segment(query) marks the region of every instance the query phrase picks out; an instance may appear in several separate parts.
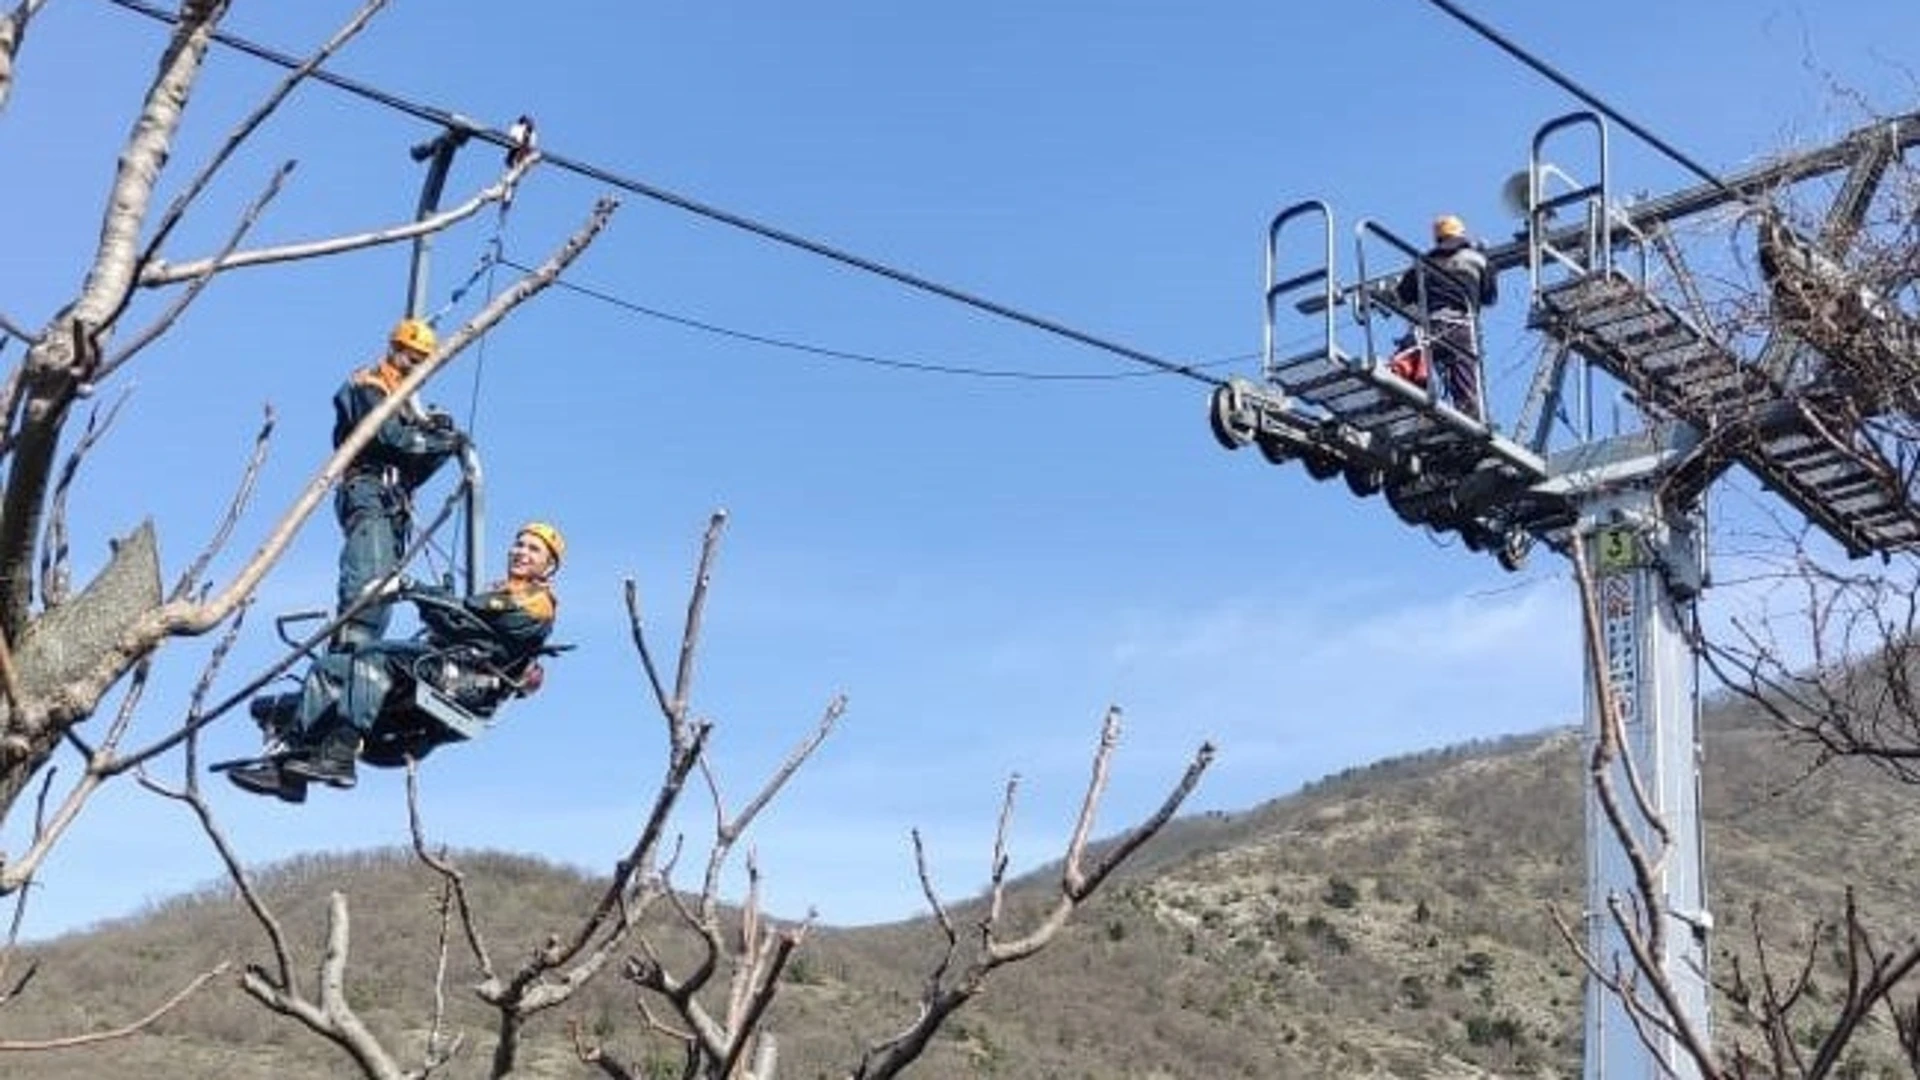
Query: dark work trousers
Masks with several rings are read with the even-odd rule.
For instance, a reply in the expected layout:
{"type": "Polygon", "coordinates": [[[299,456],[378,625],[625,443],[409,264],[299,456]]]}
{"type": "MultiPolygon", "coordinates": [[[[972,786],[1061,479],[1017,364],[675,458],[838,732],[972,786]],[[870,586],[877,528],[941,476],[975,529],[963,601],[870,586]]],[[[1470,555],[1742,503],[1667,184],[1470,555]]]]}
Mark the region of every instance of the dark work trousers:
{"type": "Polygon", "coordinates": [[[1480,359],[1477,344],[1477,328],[1472,316],[1456,311],[1435,311],[1431,316],[1432,358],[1442,378],[1448,399],[1457,410],[1485,423],[1480,392],[1480,359]]]}
{"type": "MultiPolygon", "coordinates": [[[[376,470],[348,475],[335,493],[335,509],[344,537],[339,563],[336,611],[345,611],[369,586],[395,571],[412,533],[409,496],[399,484],[376,470]]],[[[348,647],[383,637],[390,620],[391,602],[385,596],[364,607],[340,627],[335,639],[337,647],[348,647]]]]}
{"type": "Polygon", "coordinates": [[[335,651],[316,658],[304,680],[293,732],[288,741],[296,752],[309,751],[330,733],[350,729],[363,738],[373,729],[389,697],[411,674],[411,667],[429,651],[425,644],[414,640],[381,640],[361,644],[348,651],[335,651]]]}

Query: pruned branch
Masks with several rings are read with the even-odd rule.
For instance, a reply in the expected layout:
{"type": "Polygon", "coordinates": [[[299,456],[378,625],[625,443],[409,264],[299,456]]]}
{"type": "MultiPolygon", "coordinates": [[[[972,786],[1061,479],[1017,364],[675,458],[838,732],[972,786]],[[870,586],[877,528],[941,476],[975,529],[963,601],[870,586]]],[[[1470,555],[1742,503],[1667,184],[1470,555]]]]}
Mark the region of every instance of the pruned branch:
{"type": "Polygon", "coordinates": [[[329,895],[328,934],[318,969],[318,1003],[306,998],[287,976],[276,977],[256,966],[248,965],[242,976],[242,989],[272,1011],[299,1021],[307,1028],[346,1052],[369,1080],[400,1080],[405,1075],[393,1058],[360,1019],[347,1001],[345,986],[351,934],[346,897],[337,890],[329,895]]]}

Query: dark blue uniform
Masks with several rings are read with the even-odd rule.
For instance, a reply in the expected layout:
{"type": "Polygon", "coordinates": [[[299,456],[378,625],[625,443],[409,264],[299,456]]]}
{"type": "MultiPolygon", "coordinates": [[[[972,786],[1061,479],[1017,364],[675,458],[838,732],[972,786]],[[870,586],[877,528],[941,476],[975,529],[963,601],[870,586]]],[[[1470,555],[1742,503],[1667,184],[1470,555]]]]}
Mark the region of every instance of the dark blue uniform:
{"type": "Polygon", "coordinates": [[[229,779],[244,790],[304,802],[309,779],[344,788],[355,785],[355,759],[363,745],[369,745],[369,760],[390,765],[401,755],[418,758],[437,745],[437,732],[419,724],[420,717],[408,708],[397,709],[379,724],[395,693],[410,694],[416,680],[425,679],[469,711],[485,715],[511,694],[531,691],[530,671],[552,629],[558,603],[546,581],[510,579],[485,592],[462,598],[435,596],[417,600],[425,635],[413,639],[368,641],[320,656],[310,667],[295,702],[279,695],[256,700],[257,713],[282,748],[256,763],[227,770],[229,779]]]}
{"type": "MultiPolygon", "coordinates": [[[[345,610],[369,585],[393,572],[412,535],[411,495],[458,449],[461,436],[450,426],[434,426],[414,410],[402,408],[387,419],[349,467],[335,493],[335,512],[343,533],[337,592],[337,610],[345,610]]],[[[391,395],[405,373],[390,357],[356,373],[335,393],[334,446],[338,446],[358,423],[391,395]]],[[[384,599],[366,606],[341,627],[337,640],[343,647],[382,637],[390,619],[390,602],[384,599]]]]}
{"type": "Polygon", "coordinates": [[[1395,288],[1396,297],[1406,307],[1418,309],[1424,299],[1431,357],[1443,376],[1448,398],[1457,409],[1483,421],[1479,389],[1478,310],[1497,301],[1497,279],[1483,253],[1464,236],[1440,238],[1420,262],[1403,274],[1395,288]]]}
{"type": "Polygon", "coordinates": [[[425,656],[458,658],[459,676],[499,672],[515,678],[538,654],[551,632],[557,605],[550,588],[540,583],[507,581],[483,593],[445,602],[457,611],[433,602],[419,603],[420,618],[426,629],[425,638],[368,641],[348,651],[330,653],[315,662],[304,684],[293,743],[310,747],[331,733],[364,737],[372,730],[392,690],[413,674],[414,665],[425,656]]]}

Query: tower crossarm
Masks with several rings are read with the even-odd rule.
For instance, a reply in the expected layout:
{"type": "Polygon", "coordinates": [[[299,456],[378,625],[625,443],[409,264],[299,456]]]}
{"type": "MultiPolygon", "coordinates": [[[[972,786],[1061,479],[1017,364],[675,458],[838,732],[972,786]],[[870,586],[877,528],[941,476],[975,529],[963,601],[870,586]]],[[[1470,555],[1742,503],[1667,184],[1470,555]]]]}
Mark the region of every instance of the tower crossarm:
{"type": "MultiPolygon", "coordinates": [[[[1721,184],[1703,184],[1620,208],[1625,222],[1645,232],[1660,223],[1677,221],[1721,207],[1730,202],[1764,200],[1769,192],[1850,168],[1862,160],[1891,150],[1897,156],[1920,143],[1920,112],[1908,112],[1861,127],[1830,145],[1763,163],[1725,177],[1721,184]]],[[[1511,241],[1488,248],[1489,263],[1500,271],[1527,265],[1528,243],[1524,234],[1511,241]]],[[[1574,242],[1584,227],[1576,225],[1556,230],[1549,240],[1557,246],[1574,242]]]]}
{"type": "Polygon", "coordinates": [[[1645,407],[1709,430],[1732,418],[1754,416],[1781,396],[1780,388],[1761,371],[1741,362],[1733,353],[1631,278],[1618,272],[1596,272],[1575,277],[1540,290],[1533,315],[1540,327],[1631,389],[1645,407]]]}
{"type": "Polygon", "coordinates": [[[1920,520],[1898,469],[1841,414],[1821,409],[1811,397],[1789,395],[1762,367],[1746,363],[1633,280],[1618,273],[1592,273],[1555,284],[1538,293],[1534,318],[1542,329],[1628,387],[1651,413],[1680,420],[1706,433],[1708,449],[1742,465],[1855,556],[1920,546],[1920,520]]]}

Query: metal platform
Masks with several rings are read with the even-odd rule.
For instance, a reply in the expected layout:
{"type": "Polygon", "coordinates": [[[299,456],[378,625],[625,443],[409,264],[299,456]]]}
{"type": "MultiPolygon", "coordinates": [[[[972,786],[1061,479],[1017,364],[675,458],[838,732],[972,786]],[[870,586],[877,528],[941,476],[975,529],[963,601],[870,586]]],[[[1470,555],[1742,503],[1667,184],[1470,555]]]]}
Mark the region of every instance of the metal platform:
{"type": "Polygon", "coordinates": [[[1524,558],[1530,535],[1567,515],[1563,499],[1530,497],[1528,491],[1547,475],[1544,459],[1381,366],[1362,364],[1342,355],[1317,352],[1289,358],[1264,385],[1236,378],[1215,393],[1212,426],[1221,444],[1232,449],[1254,444],[1275,465],[1299,459],[1312,477],[1323,481],[1341,475],[1356,495],[1383,494],[1396,515],[1405,522],[1459,535],[1469,548],[1494,550],[1513,569],[1524,558]]]}
{"type": "Polygon", "coordinates": [[[1274,465],[1299,460],[1318,481],[1342,476],[1356,495],[1383,494],[1396,515],[1407,523],[1458,536],[1472,550],[1493,550],[1508,569],[1517,568],[1540,530],[1568,519],[1565,499],[1531,494],[1548,470],[1543,456],[1443,398],[1434,385],[1417,384],[1391,370],[1383,326],[1413,326],[1431,336],[1428,314],[1420,304],[1411,309],[1390,296],[1391,280],[1421,259],[1421,252],[1375,223],[1362,220],[1355,228],[1357,279],[1342,284],[1336,271],[1333,213],[1325,202],[1310,200],[1289,206],[1274,217],[1268,228],[1265,344],[1261,380],[1231,379],[1212,396],[1211,421],[1217,440],[1231,450],[1253,445],[1274,465]],[[1283,356],[1278,349],[1280,323],[1306,316],[1316,329],[1309,347],[1283,356]],[[1370,244],[1397,263],[1386,278],[1366,270],[1370,244]]]}

